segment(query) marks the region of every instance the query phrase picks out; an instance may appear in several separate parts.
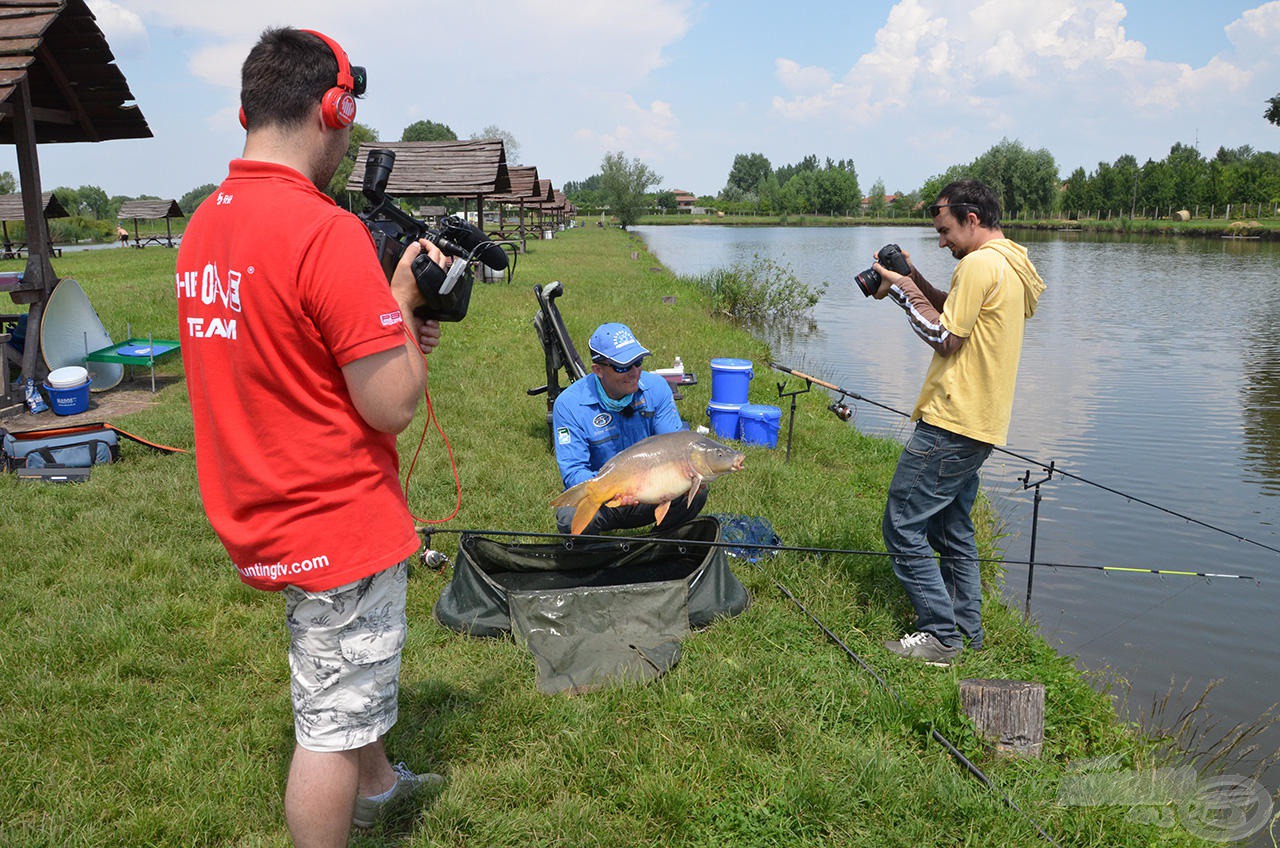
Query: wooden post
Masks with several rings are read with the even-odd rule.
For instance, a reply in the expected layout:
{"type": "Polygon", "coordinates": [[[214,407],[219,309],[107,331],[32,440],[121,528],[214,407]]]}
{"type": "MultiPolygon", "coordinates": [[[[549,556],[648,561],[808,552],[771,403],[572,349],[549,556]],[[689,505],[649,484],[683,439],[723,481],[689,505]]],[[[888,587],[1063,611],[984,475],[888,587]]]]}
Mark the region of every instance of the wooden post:
{"type": "Polygon", "coordinates": [[[22,359],[23,379],[39,379],[44,369],[39,340],[43,310],[50,293],[59,281],[51,265],[47,222],[44,216],[34,123],[28,78],[23,75],[11,100],[14,106],[14,134],[22,192],[28,252],[27,262],[23,274],[23,290],[9,293],[15,304],[28,304],[28,326],[22,359]]]}
{"type": "Polygon", "coordinates": [[[1044,738],[1044,710],[1045,688],[1041,683],[996,679],[965,679],[959,683],[960,702],[965,713],[975,724],[981,736],[993,745],[998,756],[1025,756],[1038,757],[1041,752],[1044,738]]]}

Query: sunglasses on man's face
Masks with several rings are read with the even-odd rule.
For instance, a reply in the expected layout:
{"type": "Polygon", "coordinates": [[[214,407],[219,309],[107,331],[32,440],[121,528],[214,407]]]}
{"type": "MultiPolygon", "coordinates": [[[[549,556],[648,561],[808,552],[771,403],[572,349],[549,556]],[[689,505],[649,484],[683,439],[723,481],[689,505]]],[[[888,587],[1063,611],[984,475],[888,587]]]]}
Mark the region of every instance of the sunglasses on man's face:
{"type": "Polygon", "coordinates": [[[953,204],[933,204],[928,207],[928,211],[931,217],[935,217],[939,215],[942,209],[949,208],[959,210],[960,214],[957,218],[962,217],[970,212],[978,213],[978,206],[967,203],[955,203],[953,204]]]}
{"type": "Polygon", "coordinates": [[[638,360],[630,365],[622,366],[609,362],[600,363],[610,367],[614,371],[619,374],[625,374],[629,372],[633,369],[640,368],[643,360],[638,360]]]}

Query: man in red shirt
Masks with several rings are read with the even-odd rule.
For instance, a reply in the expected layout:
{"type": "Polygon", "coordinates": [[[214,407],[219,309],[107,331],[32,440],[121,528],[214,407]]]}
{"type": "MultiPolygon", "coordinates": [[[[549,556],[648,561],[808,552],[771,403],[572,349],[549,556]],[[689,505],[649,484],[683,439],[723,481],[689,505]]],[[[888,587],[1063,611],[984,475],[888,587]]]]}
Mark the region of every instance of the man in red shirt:
{"type": "Polygon", "coordinates": [[[285,596],[296,742],[285,795],[286,818],[296,846],[346,845],[351,825],[371,826],[385,803],[443,779],[389,764],[381,739],[396,721],[400,652],[406,632],[405,603],[408,561],[420,545],[399,482],[396,435],[411,423],[427,382],[424,358],[440,339],[439,323],[414,318],[413,308],[422,303],[409,265],[423,249],[439,265],[447,260],[426,240],[408,246],[388,288],[365,225],[322,193],[348,148],[356,95],[364,91],[364,70],[351,67],[341,47],[320,33],[284,28],[265,31],[242,66],[241,119],[248,131],[242,159],[232,160],[227,178],[192,216],[177,257],[176,287],[186,375],[192,408],[200,491],[208,517],[245,584],[285,596]]]}

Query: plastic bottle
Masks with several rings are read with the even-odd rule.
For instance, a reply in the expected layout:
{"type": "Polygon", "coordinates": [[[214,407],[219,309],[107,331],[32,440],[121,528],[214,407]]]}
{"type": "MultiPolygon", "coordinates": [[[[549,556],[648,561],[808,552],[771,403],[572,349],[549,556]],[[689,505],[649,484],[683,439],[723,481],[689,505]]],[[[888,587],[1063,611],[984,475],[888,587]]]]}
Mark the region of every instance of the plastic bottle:
{"type": "Polygon", "coordinates": [[[684,368],[682,360],[680,356],[676,356],[673,367],[673,369],[678,371],[682,376],[684,373],[684,368]]]}

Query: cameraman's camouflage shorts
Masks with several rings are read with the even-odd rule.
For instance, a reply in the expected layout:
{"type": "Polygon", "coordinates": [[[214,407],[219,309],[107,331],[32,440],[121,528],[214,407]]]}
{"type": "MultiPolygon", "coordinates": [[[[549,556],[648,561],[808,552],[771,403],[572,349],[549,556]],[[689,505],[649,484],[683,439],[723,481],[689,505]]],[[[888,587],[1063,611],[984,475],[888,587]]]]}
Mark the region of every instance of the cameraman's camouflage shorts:
{"type": "Polygon", "coordinates": [[[407,627],[405,610],[408,568],[407,560],[377,574],[325,592],[307,592],[292,586],[284,588],[287,621],[291,636],[289,658],[296,741],[309,751],[328,752],[352,750],[376,741],[392,727],[397,719],[398,679],[407,627]]]}

